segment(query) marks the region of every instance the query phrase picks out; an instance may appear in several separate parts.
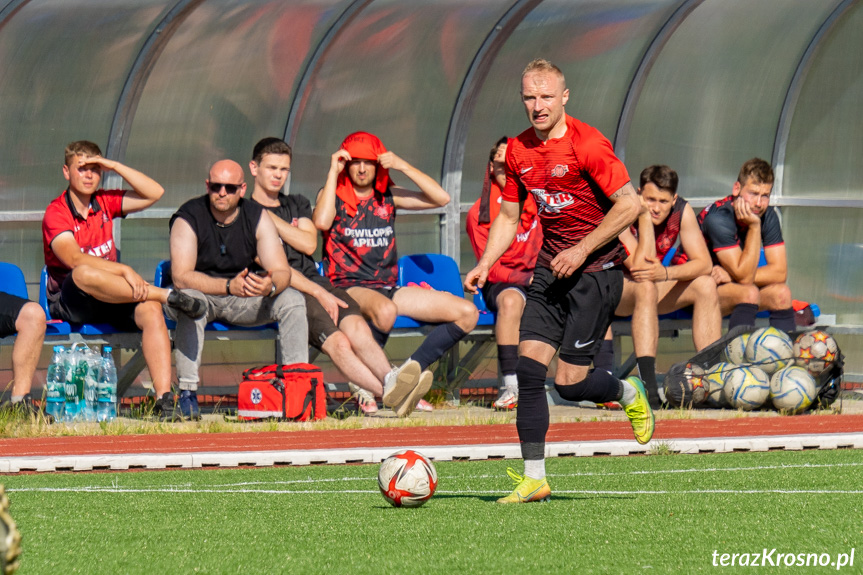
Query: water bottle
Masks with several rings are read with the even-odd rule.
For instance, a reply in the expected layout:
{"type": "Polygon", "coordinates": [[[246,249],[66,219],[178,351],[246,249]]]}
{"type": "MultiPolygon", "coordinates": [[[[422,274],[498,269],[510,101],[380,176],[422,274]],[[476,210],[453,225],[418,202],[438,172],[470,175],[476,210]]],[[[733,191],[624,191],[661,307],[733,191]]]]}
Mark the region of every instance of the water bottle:
{"type": "Polygon", "coordinates": [[[75,347],[78,344],[74,344],[71,348],[64,353],[64,362],[63,362],[65,378],[64,377],[65,401],[65,415],[64,419],[69,422],[74,421],[78,414],[78,399],[76,387],[73,380],[78,353],[75,347]]]}
{"type": "Polygon", "coordinates": [[[58,345],[54,347],[54,353],[51,362],[48,367],[46,383],[46,414],[52,416],[56,422],[63,421],[65,412],[65,382],[66,378],[65,367],[65,351],[63,346],[58,345]]]}
{"type": "Polygon", "coordinates": [[[72,345],[72,348],[69,353],[69,368],[67,374],[65,389],[66,411],[66,422],[79,421],[83,415],[84,393],[84,386],[89,367],[85,350],[90,349],[85,345],[80,348],[78,343],[72,345]]]}
{"type": "Polygon", "coordinates": [[[113,349],[109,346],[104,346],[101,361],[101,367],[97,390],[97,398],[96,417],[97,421],[111,421],[115,419],[117,414],[116,412],[117,376],[116,368],[111,353],[113,349]]]}
{"type": "Polygon", "coordinates": [[[97,395],[97,388],[101,370],[101,358],[95,350],[87,349],[84,355],[87,366],[87,372],[84,379],[84,399],[82,416],[82,420],[91,422],[96,421],[97,395]]]}

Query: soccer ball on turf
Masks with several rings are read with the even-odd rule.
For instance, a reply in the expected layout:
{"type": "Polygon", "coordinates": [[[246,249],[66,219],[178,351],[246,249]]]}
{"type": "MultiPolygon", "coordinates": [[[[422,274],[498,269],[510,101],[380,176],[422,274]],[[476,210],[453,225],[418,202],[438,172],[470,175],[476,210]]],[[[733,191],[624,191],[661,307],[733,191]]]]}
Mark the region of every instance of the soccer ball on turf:
{"type": "Polygon", "coordinates": [[[725,383],[725,379],[731,371],[738,366],[727,362],[721,362],[707,369],[704,376],[702,377],[702,381],[707,389],[707,395],[705,400],[705,404],[710,407],[717,408],[725,407],[728,405],[723,401],[722,393],[725,383]]]}
{"type": "Polygon", "coordinates": [[[759,408],[767,400],[770,388],[768,375],[762,370],[756,367],[747,367],[741,366],[731,370],[725,378],[725,384],[723,390],[723,399],[734,408],[750,411],[759,408]]]}
{"type": "Polygon", "coordinates": [[[745,357],[746,361],[753,364],[766,373],[770,375],[792,363],[793,363],[793,342],[787,334],[773,327],[765,327],[752,332],[746,346],[745,357]]]}
{"type": "Polygon", "coordinates": [[[725,347],[724,354],[727,361],[734,364],[743,364],[745,361],[745,351],[750,335],[749,333],[745,333],[731,340],[725,347]]]}
{"type": "Polygon", "coordinates": [[[404,450],[393,454],[386,458],[381,465],[378,474],[378,486],[384,498],[395,507],[419,507],[431,498],[437,486],[437,475],[435,467],[430,460],[418,452],[411,450],[404,450]]]}
{"type": "Polygon", "coordinates": [[[770,383],[770,397],[774,406],[778,410],[791,413],[799,413],[805,410],[812,402],[815,396],[817,388],[814,377],[802,366],[789,366],[775,373],[772,377],[770,383]]]}
{"type": "Polygon", "coordinates": [[[793,346],[793,352],[796,364],[807,369],[809,373],[816,377],[831,367],[838,355],[839,348],[833,337],[822,330],[811,330],[799,335],[793,346]]]}

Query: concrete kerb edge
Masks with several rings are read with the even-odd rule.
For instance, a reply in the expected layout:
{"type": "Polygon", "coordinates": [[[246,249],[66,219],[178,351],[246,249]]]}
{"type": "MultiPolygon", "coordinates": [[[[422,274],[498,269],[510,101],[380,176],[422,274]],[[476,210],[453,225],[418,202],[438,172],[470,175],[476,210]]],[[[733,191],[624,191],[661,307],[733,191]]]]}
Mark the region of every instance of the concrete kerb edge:
{"type": "MultiPolygon", "coordinates": [[[[372,448],[338,448],[334,449],[233,452],[72,455],[0,458],[0,473],[74,471],[160,470],[217,467],[226,468],[249,467],[267,467],[279,465],[301,466],[321,464],[378,463],[393,453],[407,448],[402,446],[372,448]]],[[[809,449],[863,449],[863,433],[837,433],[833,434],[712,438],[656,439],[646,445],[640,445],[633,440],[615,440],[548,443],[546,447],[546,456],[550,458],[559,457],[622,456],[659,452],[684,454],[750,452],[781,450],[795,451],[809,449]]],[[[436,461],[513,459],[521,458],[519,444],[511,443],[455,446],[417,446],[413,448],[436,461]]]]}

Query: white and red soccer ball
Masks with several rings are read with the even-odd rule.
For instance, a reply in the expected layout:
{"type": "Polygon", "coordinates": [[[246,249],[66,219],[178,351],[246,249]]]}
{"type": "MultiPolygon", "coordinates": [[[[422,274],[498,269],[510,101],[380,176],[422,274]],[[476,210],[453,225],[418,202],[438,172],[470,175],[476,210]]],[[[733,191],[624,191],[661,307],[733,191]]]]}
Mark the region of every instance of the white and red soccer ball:
{"type": "Polygon", "coordinates": [[[435,467],[429,459],[414,450],[403,450],[389,456],[382,462],[378,474],[378,486],[384,498],[395,507],[419,507],[431,498],[435,491],[438,480],[435,467]]]}
{"type": "Polygon", "coordinates": [[[798,336],[793,346],[793,353],[796,360],[796,364],[807,369],[812,376],[817,377],[823,372],[832,367],[838,356],[839,348],[832,336],[821,330],[810,330],[798,336]]]}

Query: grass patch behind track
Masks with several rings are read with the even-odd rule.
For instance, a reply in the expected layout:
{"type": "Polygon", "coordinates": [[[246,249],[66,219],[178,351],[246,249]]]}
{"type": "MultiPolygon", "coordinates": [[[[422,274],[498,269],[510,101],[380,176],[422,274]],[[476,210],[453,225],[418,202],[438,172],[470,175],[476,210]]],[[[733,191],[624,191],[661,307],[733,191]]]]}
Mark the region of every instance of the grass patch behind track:
{"type": "MultiPolygon", "coordinates": [[[[780,553],[858,553],[846,572],[859,572],[863,561],[863,464],[860,451],[821,451],[553,459],[546,462],[553,494],[551,503],[503,506],[493,502],[512,488],[504,469],[513,462],[438,462],[439,488],[432,500],[420,509],[392,509],[376,489],[377,464],[222,470],[187,470],[129,473],[57,473],[0,477],[9,492],[14,516],[24,536],[21,573],[405,573],[692,573],[713,571],[713,553],[757,553],[774,548],[780,553]]],[[[798,572],[835,572],[835,567],[809,567],[798,572]]],[[[786,572],[787,567],[769,567],[758,572],[786,572]]]]}

